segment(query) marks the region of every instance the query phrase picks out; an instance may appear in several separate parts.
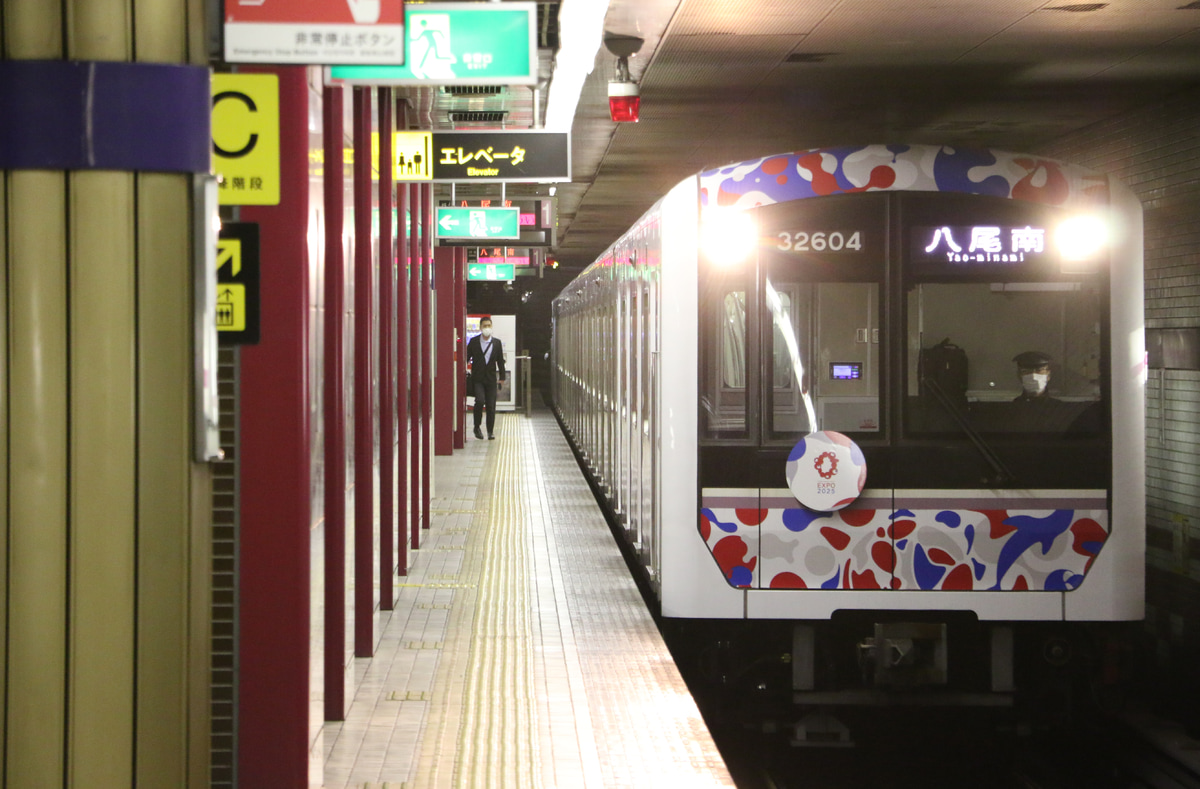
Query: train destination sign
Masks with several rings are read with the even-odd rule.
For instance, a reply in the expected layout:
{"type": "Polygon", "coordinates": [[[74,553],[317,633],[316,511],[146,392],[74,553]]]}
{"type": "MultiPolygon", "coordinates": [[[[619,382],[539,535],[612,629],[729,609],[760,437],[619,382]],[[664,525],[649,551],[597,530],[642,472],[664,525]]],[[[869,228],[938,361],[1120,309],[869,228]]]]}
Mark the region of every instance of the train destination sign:
{"type": "Polygon", "coordinates": [[[910,251],[914,261],[963,265],[1010,265],[1032,263],[1042,259],[1047,251],[1046,229],[1042,227],[1025,226],[975,225],[967,226],[954,225],[931,227],[914,227],[910,251]]]}
{"type": "Polygon", "coordinates": [[[436,239],[470,239],[482,241],[497,239],[516,239],[520,237],[519,208],[447,207],[436,207],[435,235],[436,239]]]}
{"type": "Polygon", "coordinates": [[[435,4],[409,5],[405,11],[406,40],[405,55],[394,62],[404,65],[359,65],[344,61],[327,69],[325,78],[328,83],[371,85],[536,85],[537,79],[536,2],[479,3],[439,2],[435,4]]]}

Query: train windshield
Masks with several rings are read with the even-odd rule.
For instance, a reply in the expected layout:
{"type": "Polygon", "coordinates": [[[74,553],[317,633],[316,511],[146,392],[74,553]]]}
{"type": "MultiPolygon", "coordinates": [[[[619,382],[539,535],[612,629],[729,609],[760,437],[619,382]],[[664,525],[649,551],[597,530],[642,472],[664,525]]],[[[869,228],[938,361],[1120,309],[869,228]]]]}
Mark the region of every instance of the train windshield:
{"type": "Polygon", "coordinates": [[[1101,300],[1096,284],[1085,281],[1001,282],[919,283],[907,292],[907,430],[912,434],[975,431],[981,434],[1032,433],[1060,435],[1093,434],[1101,429],[1101,300]]]}

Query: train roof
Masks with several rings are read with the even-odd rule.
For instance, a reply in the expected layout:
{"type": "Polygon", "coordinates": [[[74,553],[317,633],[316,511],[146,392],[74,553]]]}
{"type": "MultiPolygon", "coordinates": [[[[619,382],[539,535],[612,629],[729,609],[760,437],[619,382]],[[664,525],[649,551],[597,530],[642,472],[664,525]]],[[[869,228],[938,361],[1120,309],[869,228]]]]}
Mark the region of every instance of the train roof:
{"type": "Polygon", "coordinates": [[[1094,205],[1109,199],[1109,179],[1105,174],[1045,157],[990,149],[929,145],[868,145],[862,146],[819,148],[767,156],[713,169],[699,174],[702,206],[741,209],[807,198],[872,191],[914,191],[949,192],[985,195],[1063,207],[1094,205]]]}

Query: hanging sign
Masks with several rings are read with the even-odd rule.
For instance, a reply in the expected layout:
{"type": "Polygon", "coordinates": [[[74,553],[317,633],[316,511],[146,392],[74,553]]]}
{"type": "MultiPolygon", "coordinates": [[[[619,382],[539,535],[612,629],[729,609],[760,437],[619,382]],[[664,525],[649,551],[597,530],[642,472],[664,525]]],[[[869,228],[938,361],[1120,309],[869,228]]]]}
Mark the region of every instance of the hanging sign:
{"type": "Polygon", "coordinates": [[[570,135],[565,132],[535,131],[463,131],[435,132],[433,136],[433,181],[438,182],[546,182],[570,181],[570,135]]]}
{"type": "Polygon", "coordinates": [[[536,2],[477,3],[439,2],[410,6],[406,12],[406,52],[404,58],[391,64],[372,66],[359,65],[346,61],[326,69],[326,82],[339,84],[400,85],[536,85],[538,78],[538,63],[536,29],[537,19],[536,2]]]}
{"type": "Polygon", "coordinates": [[[405,62],[405,0],[224,0],[224,60],[229,63],[307,64],[393,64],[405,62]]]}

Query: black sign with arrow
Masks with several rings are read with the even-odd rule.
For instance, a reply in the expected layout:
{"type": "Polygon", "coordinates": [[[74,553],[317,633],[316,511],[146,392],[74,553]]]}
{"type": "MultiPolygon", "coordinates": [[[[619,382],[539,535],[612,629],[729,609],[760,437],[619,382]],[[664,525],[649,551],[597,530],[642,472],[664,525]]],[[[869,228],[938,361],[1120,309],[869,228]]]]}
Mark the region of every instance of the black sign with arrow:
{"type": "Polygon", "coordinates": [[[223,223],[219,234],[217,258],[217,302],[216,309],[218,336],[220,345],[257,344],[260,338],[260,304],[259,227],[257,223],[228,223],[223,223]]]}

